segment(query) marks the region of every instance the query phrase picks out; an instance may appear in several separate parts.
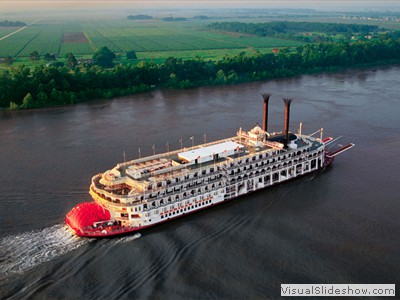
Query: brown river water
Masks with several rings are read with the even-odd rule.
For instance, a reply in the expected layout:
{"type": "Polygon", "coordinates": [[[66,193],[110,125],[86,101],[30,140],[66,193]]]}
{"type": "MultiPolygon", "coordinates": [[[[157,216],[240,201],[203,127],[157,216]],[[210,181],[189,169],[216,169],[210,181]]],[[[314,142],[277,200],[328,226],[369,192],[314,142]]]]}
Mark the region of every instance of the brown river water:
{"type": "Polygon", "coordinates": [[[0,112],[0,298],[9,299],[229,299],[238,298],[263,299],[280,297],[280,283],[400,283],[400,179],[400,66],[358,70],[220,87],[207,87],[181,91],[158,91],[117,99],[35,111],[0,112]],[[90,200],[88,192],[91,177],[112,167],[121,161],[137,158],[139,147],[142,156],[152,154],[154,144],[157,152],[164,152],[168,142],[171,149],[180,147],[179,139],[187,146],[191,145],[190,137],[194,136],[196,144],[202,142],[205,133],[208,141],[233,136],[239,128],[249,129],[262,119],[262,91],[271,93],[269,118],[271,131],[281,131],[283,127],[283,97],[292,97],[290,131],[297,131],[299,122],[303,121],[303,133],[311,133],[323,127],[325,136],[343,136],[337,143],[354,142],[357,146],[337,157],[332,167],[319,175],[306,177],[239,198],[234,201],[143,231],[140,239],[129,236],[114,239],[96,240],[83,239],[72,236],[63,223],[64,215],[77,203],[90,200]]]}

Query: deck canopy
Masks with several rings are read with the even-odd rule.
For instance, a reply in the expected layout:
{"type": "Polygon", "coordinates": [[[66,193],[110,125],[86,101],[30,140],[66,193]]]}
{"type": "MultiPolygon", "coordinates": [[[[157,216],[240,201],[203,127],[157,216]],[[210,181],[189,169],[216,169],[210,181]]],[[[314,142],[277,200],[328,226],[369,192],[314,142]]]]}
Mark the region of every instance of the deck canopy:
{"type": "Polygon", "coordinates": [[[178,155],[179,159],[191,164],[198,163],[202,163],[223,157],[226,157],[234,154],[240,151],[244,146],[235,142],[229,141],[221,143],[195,149],[188,151],[179,153],[178,155]]]}

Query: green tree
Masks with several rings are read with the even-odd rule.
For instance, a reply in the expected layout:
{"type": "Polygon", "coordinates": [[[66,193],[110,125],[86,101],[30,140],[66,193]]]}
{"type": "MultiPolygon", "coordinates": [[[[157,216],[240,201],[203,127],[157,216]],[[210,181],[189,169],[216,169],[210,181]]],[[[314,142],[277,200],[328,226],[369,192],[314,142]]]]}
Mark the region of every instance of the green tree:
{"type": "Polygon", "coordinates": [[[13,72],[13,79],[11,83],[12,85],[9,87],[11,88],[10,101],[13,101],[19,105],[22,103],[22,100],[26,95],[29,91],[32,84],[32,80],[31,71],[29,67],[24,66],[20,66],[14,69],[13,72]]]}
{"type": "Polygon", "coordinates": [[[53,54],[46,53],[43,58],[44,60],[48,62],[53,61],[57,60],[56,59],[55,55],[53,54]]]}
{"type": "Polygon", "coordinates": [[[29,93],[27,93],[23,100],[21,107],[21,108],[26,109],[33,108],[34,106],[34,101],[32,95],[29,93]]]}
{"type": "Polygon", "coordinates": [[[67,53],[66,55],[67,61],[66,59],[66,64],[68,68],[72,69],[76,67],[78,63],[74,55],[70,52],[71,53],[67,53]]]}
{"type": "Polygon", "coordinates": [[[179,87],[179,79],[175,73],[171,73],[169,77],[169,79],[167,83],[167,87],[168,86],[172,88],[176,88],[179,87]]]}
{"type": "Polygon", "coordinates": [[[48,103],[48,98],[47,94],[42,91],[38,93],[37,98],[37,102],[39,106],[43,106],[42,107],[47,105],[48,103]]]}
{"type": "Polygon", "coordinates": [[[50,93],[50,95],[49,99],[52,105],[54,105],[63,104],[63,100],[62,93],[54,88],[53,88],[50,93]]]}
{"type": "Polygon", "coordinates": [[[102,67],[109,68],[113,67],[113,61],[116,57],[116,55],[107,47],[101,47],[99,51],[95,53],[94,52],[93,59],[94,63],[102,67]]]}
{"type": "Polygon", "coordinates": [[[237,74],[233,71],[229,72],[229,74],[226,79],[227,82],[235,84],[233,83],[235,83],[239,82],[239,78],[237,74]]]}
{"type": "Polygon", "coordinates": [[[218,84],[226,83],[227,78],[226,77],[225,72],[222,70],[218,70],[216,74],[215,81],[218,84]]]}
{"type": "Polygon", "coordinates": [[[14,61],[14,59],[10,56],[6,56],[3,60],[4,64],[8,65],[12,65],[14,61]]]}
{"type": "Polygon", "coordinates": [[[132,51],[127,51],[126,54],[126,58],[129,59],[137,59],[137,55],[136,55],[135,51],[131,50],[132,51]]]}
{"type": "Polygon", "coordinates": [[[19,108],[19,107],[16,103],[11,101],[9,105],[9,109],[12,110],[18,110],[19,108]]]}
{"type": "Polygon", "coordinates": [[[34,50],[36,51],[31,52],[29,58],[30,56],[30,60],[34,62],[38,61],[39,59],[40,61],[40,56],[38,52],[39,51],[34,50]]]}

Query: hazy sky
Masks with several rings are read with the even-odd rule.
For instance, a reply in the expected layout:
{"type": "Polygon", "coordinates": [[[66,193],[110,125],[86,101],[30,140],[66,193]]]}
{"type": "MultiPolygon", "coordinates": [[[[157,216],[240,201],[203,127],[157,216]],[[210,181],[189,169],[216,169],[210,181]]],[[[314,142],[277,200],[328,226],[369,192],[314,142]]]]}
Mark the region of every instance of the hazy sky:
{"type": "Polygon", "coordinates": [[[6,0],[0,0],[0,15],[4,12],[23,10],[53,9],[86,8],[98,8],[98,9],[110,7],[117,8],[131,7],[138,8],[210,8],[216,7],[229,8],[289,8],[312,8],[322,10],[336,10],[340,11],[347,10],[357,10],[361,11],[372,10],[400,10],[400,1],[360,0],[316,0],[312,1],[294,0],[268,0],[256,1],[252,0],[248,1],[214,0],[198,0],[194,1],[190,0],[170,1],[172,0],[148,0],[144,1],[134,0],[117,0],[115,1],[105,0],[14,0],[10,1],[6,0]]]}

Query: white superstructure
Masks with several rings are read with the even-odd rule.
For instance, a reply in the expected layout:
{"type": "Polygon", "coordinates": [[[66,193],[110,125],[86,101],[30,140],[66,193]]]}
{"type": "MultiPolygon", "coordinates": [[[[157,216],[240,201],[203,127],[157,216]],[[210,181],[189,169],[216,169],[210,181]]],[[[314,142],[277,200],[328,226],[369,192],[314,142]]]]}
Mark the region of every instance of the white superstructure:
{"type": "Polygon", "coordinates": [[[124,226],[141,228],[185,214],[254,191],[315,171],[324,166],[325,158],[325,147],[323,142],[317,138],[290,134],[290,142],[285,150],[283,143],[273,142],[266,140],[266,134],[257,126],[252,130],[245,133],[241,129],[235,137],[193,147],[183,151],[179,150],[134,160],[119,164],[111,170],[93,177],[90,192],[94,200],[109,210],[111,214],[111,219],[119,221],[124,226]],[[259,134],[256,140],[251,137],[255,130],[259,134]]]}

